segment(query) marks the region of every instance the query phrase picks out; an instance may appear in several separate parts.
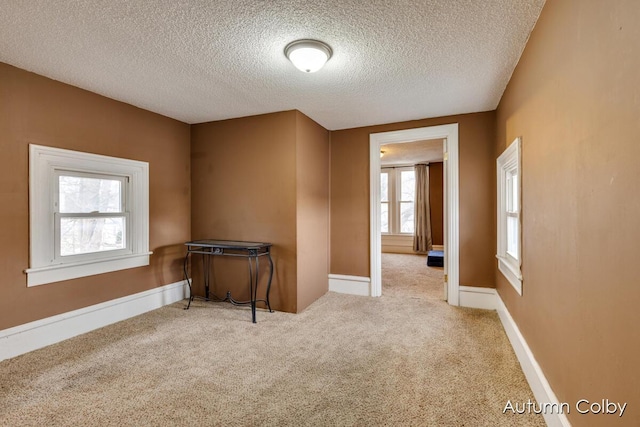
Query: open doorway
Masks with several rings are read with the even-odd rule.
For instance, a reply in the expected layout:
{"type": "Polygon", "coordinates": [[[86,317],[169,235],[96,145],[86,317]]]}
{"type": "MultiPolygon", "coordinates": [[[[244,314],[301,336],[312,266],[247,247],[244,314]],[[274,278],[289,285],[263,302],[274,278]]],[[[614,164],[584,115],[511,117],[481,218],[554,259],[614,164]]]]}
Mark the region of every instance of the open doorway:
{"type": "Polygon", "coordinates": [[[442,138],[404,143],[383,144],[380,151],[381,241],[381,266],[382,294],[406,298],[447,299],[443,289],[444,279],[443,165],[444,153],[442,138]]]}
{"type": "Polygon", "coordinates": [[[418,141],[440,139],[444,141],[443,175],[444,187],[444,204],[445,208],[444,223],[444,245],[445,252],[444,271],[446,298],[450,305],[459,305],[459,207],[458,184],[458,123],[435,126],[380,133],[370,135],[370,238],[371,272],[370,295],[375,296],[380,296],[382,292],[381,263],[381,193],[380,173],[381,161],[380,154],[381,146],[387,144],[400,144],[418,141]]]}

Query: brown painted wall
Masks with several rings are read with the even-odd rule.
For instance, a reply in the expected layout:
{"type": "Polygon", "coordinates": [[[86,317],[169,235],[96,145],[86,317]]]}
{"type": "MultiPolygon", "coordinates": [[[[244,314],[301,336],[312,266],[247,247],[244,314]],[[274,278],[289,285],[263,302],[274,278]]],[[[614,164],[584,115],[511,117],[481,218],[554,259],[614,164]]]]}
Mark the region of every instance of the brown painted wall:
{"type": "Polygon", "coordinates": [[[429,195],[431,223],[432,229],[432,240],[434,245],[443,245],[443,214],[444,210],[443,201],[443,162],[433,162],[429,164],[429,185],[430,191],[429,195]]]}
{"type": "Polygon", "coordinates": [[[0,190],[3,202],[0,207],[0,330],[182,280],[181,261],[184,252],[183,243],[190,238],[189,125],[0,63],[0,190]],[[30,143],[150,162],[150,248],[153,252],[150,266],[27,288],[24,270],[29,267],[28,150],[30,143]]]}
{"type": "MultiPolygon", "coordinates": [[[[297,272],[296,207],[296,111],[276,113],[200,124],[192,126],[191,160],[192,174],[192,235],[194,239],[211,238],[235,240],[262,241],[273,243],[272,252],[275,268],[271,292],[271,304],[273,309],[296,313],[297,308],[296,285],[297,272]]],[[[246,259],[214,258],[215,281],[214,292],[223,297],[229,289],[238,300],[248,298],[247,273],[246,259]]],[[[266,282],[263,276],[262,289],[266,282]]]]}
{"type": "Polygon", "coordinates": [[[640,10],[637,1],[589,2],[578,0],[554,0],[547,3],[498,108],[497,155],[518,135],[523,140],[523,296],[518,296],[498,271],[497,276],[498,291],[527,341],[559,400],[574,403],[580,399],[628,402],[629,406],[623,417],[601,415],[585,416],[573,411],[568,416],[573,425],[640,425],[640,390],[638,386],[640,351],[640,291],[637,264],[640,235],[640,199],[638,195],[640,147],[640,87],[638,76],[640,65],[640,10]]]}
{"type": "Polygon", "coordinates": [[[494,148],[495,134],[495,112],[486,112],[342,130],[331,132],[331,273],[369,277],[369,134],[374,133],[453,123],[459,123],[460,191],[460,284],[468,286],[495,287],[495,281],[495,166],[494,148]]]}
{"type": "Polygon", "coordinates": [[[298,264],[297,291],[297,312],[301,312],[305,308],[328,291],[329,255],[329,132],[321,126],[300,112],[296,112],[296,133],[297,207],[297,260],[298,264]]]}

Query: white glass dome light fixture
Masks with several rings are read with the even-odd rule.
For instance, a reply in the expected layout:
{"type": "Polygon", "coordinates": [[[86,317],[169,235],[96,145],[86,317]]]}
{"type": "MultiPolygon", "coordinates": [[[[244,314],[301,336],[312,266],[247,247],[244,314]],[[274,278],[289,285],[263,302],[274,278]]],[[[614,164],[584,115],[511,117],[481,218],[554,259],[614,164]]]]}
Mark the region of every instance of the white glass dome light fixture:
{"type": "Polygon", "coordinates": [[[332,49],[327,44],[320,41],[308,39],[303,39],[290,42],[285,48],[284,52],[287,58],[292,62],[295,67],[304,72],[311,73],[315,72],[322,68],[327,61],[332,57],[332,49]]]}

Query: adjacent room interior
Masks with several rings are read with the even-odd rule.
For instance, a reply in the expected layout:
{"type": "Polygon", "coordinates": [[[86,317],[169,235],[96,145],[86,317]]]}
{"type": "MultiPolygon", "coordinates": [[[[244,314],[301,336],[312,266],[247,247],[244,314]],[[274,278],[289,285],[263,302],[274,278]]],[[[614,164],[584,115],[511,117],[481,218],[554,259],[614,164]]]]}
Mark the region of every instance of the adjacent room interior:
{"type": "Polygon", "coordinates": [[[444,140],[430,140],[382,145],[380,153],[381,172],[381,212],[382,294],[386,292],[402,292],[415,297],[427,295],[431,298],[446,300],[443,288],[444,282],[444,235],[443,164],[444,140]],[[418,186],[419,167],[422,183],[418,186]],[[417,226],[417,221],[422,221],[421,227],[417,226]],[[422,198],[416,195],[422,191],[422,198]]]}

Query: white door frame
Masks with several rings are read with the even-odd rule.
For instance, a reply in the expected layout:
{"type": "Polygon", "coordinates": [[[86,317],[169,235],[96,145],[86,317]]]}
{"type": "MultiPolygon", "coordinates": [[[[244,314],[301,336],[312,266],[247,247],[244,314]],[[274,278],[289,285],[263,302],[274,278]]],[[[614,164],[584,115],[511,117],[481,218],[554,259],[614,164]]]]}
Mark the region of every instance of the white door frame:
{"type": "Polygon", "coordinates": [[[434,126],[387,132],[370,134],[370,266],[371,296],[380,296],[382,291],[381,274],[381,240],[380,225],[381,219],[380,200],[380,153],[381,145],[395,143],[405,143],[431,139],[447,139],[448,150],[444,155],[444,160],[447,164],[445,180],[446,184],[445,193],[445,239],[444,243],[445,251],[445,271],[448,276],[448,303],[455,306],[459,305],[459,171],[458,142],[458,122],[453,124],[434,126]]]}

